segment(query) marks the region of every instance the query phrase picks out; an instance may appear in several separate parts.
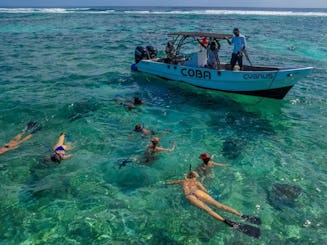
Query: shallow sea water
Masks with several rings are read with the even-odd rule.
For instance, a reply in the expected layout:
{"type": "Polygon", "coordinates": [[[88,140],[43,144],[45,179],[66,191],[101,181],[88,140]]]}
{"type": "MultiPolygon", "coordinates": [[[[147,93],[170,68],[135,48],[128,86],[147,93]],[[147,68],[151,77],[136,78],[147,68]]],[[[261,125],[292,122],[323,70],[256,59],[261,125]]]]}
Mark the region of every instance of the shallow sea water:
{"type": "MultiPolygon", "coordinates": [[[[327,185],[326,169],[327,61],[327,28],[320,24],[327,22],[327,12],[323,10],[308,14],[290,12],[283,14],[275,11],[250,13],[243,10],[232,12],[217,10],[208,12],[201,9],[110,9],[38,9],[1,9],[0,14],[0,108],[1,144],[5,143],[22,130],[28,121],[36,120],[43,128],[18,149],[0,156],[0,244],[324,244],[327,239],[327,214],[325,209],[327,185]],[[180,85],[148,75],[130,72],[130,66],[134,59],[134,47],[152,45],[162,52],[168,31],[204,31],[230,33],[234,26],[239,26],[242,33],[248,35],[248,48],[252,63],[288,67],[314,66],[313,73],[298,82],[282,101],[201,90],[187,85],[180,85]],[[215,220],[186,201],[179,186],[164,186],[164,181],[181,179],[191,163],[194,168],[199,162],[198,155],[203,152],[214,154],[214,161],[230,163],[228,167],[214,169],[214,178],[205,180],[204,184],[216,199],[244,213],[260,216],[262,220],[260,239],[253,239],[215,220]],[[123,160],[142,155],[149,139],[130,132],[138,122],[161,135],[161,145],[169,148],[174,141],[177,145],[174,153],[162,153],[150,167],[130,162],[123,168],[118,167],[123,160]],[[75,155],[58,166],[44,161],[61,132],[67,133],[74,148],[70,152],[75,155]],[[277,183],[301,188],[299,196],[290,200],[282,200],[273,190],[277,183]],[[131,112],[116,102],[132,99],[136,95],[146,102],[131,112]]],[[[221,60],[228,61],[231,48],[222,42],[221,60]]],[[[236,216],[218,211],[224,217],[240,221],[236,216]]]]}

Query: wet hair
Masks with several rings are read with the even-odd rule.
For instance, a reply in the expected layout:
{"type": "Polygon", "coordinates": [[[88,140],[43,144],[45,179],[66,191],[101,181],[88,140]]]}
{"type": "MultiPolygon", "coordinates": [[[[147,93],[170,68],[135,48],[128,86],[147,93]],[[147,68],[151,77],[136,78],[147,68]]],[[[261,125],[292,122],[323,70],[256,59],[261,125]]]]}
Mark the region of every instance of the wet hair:
{"type": "Polygon", "coordinates": [[[152,143],[154,144],[158,144],[160,140],[158,137],[153,137],[151,140],[152,143]]]}
{"type": "Polygon", "coordinates": [[[60,154],[56,152],[55,153],[51,155],[51,158],[50,156],[51,161],[58,163],[60,163],[62,160],[62,158],[60,154]]]}
{"type": "Polygon", "coordinates": [[[200,160],[201,158],[205,164],[208,164],[209,160],[210,162],[211,156],[211,155],[207,153],[203,153],[199,156],[200,160]]]}
{"type": "Polygon", "coordinates": [[[197,172],[191,170],[187,173],[186,178],[188,179],[197,178],[199,176],[197,172]]]}
{"type": "Polygon", "coordinates": [[[137,97],[134,97],[133,105],[134,104],[135,105],[139,105],[143,103],[141,99],[137,97]]]}
{"type": "Polygon", "coordinates": [[[135,125],[134,131],[137,132],[142,132],[142,128],[143,129],[141,125],[140,124],[136,124],[138,125],[135,125]]]}

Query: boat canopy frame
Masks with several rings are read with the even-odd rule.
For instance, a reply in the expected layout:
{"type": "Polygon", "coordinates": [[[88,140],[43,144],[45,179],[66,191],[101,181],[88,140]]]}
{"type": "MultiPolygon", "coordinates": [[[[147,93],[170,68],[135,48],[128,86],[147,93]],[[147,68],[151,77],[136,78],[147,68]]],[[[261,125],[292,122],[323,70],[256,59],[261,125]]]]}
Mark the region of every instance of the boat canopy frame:
{"type": "Polygon", "coordinates": [[[178,55],[182,46],[188,43],[190,43],[194,41],[196,41],[200,42],[200,38],[206,38],[220,40],[228,39],[232,38],[232,35],[228,34],[207,33],[205,33],[207,32],[171,32],[173,33],[168,33],[168,36],[172,36],[174,45],[178,45],[176,47],[176,54],[178,55]],[[187,42],[186,40],[190,38],[192,38],[192,41],[187,42]]]}

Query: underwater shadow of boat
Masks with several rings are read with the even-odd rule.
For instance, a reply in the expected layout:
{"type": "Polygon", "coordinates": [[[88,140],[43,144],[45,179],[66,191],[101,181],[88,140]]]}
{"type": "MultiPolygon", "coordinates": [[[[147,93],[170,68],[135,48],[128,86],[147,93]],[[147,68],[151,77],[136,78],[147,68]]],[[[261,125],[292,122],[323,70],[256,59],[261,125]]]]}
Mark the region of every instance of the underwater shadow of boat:
{"type": "Polygon", "coordinates": [[[295,207],[296,203],[296,199],[299,197],[303,190],[299,187],[294,185],[286,184],[275,183],[274,185],[273,183],[271,190],[267,192],[267,199],[270,205],[276,209],[281,211],[287,207],[291,207],[291,208],[295,207]]]}

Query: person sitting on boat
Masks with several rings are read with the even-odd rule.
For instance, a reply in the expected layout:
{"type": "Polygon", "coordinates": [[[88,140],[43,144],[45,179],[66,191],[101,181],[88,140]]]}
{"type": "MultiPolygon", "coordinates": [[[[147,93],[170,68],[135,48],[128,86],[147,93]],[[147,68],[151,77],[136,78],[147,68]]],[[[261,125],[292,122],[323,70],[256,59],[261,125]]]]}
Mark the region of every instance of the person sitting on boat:
{"type": "Polygon", "coordinates": [[[174,46],[172,41],[169,41],[166,46],[165,52],[167,56],[167,63],[172,63],[176,56],[176,50],[174,46]]]}
{"type": "Polygon", "coordinates": [[[208,57],[207,62],[207,66],[210,68],[217,69],[219,67],[220,63],[220,62],[219,58],[218,53],[220,49],[220,44],[216,39],[215,41],[211,41],[210,44],[207,49],[207,55],[208,57]]]}
{"type": "Polygon", "coordinates": [[[230,45],[232,44],[234,45],[230,63],[231,65],[231,70],[233,70],[236,63],[237,62],[240,68],[240,70],[243,70],[243,59],[242,61],[243,56],[243,52],[245,52],[246,46],[246,39],[244,35],[240,34],[239,28],[234,28],[233,30],[233,34],[234,34],[231,41],[227,38],[225,38],[230,45]]]}
{"type": "Polygon", "coordinates": [[[72,157],[72,155],[70,154],[66,154],[66,151],[70,149],[72,145],[68,144],[64,144],[65,138],[67,136],[63,133],[61,133],[56,144],[54,145],[53,150],[53,154],[50,155],[50,160],[59,164],[62,160],[72,157]]]}
{"type": "Polygon", "coordinates": [[[240,212],[226,205],[221,204],[209,195],[207,189],[197,180],[198,174],[190,169],[190,171],[184,176],[184,180],[169,181],[164,184],[171,185],[178,184],[182,186],[186,199],[192,204],[202,209],[216,219],[227,224],[228,225],[245,233],[250,236],[258,237],[260,236],[260,232],[258,228],[252,226],[236,223],[230,220],[225,219],[217,213],[212,210],[207,204],[210,204],[221,210],[229,212],[242,218],[250,222],[257,224],[261,224],[260,218],[246,215],[244,215],[240,212]],[[241,229],[246,228],[248,229],[241,229]]]}
{"type": "Polygon", "coordinates": [[[202,153],[199,157],[203,162],[196,167],[195,171],[201,176],[205,177],[209,177],[211,174],[211,170],[213,166],[219,166],[221,167],[228,166],[228,164],[217,163],[211,160],[211,155],[207,153],[202,153]]]}

